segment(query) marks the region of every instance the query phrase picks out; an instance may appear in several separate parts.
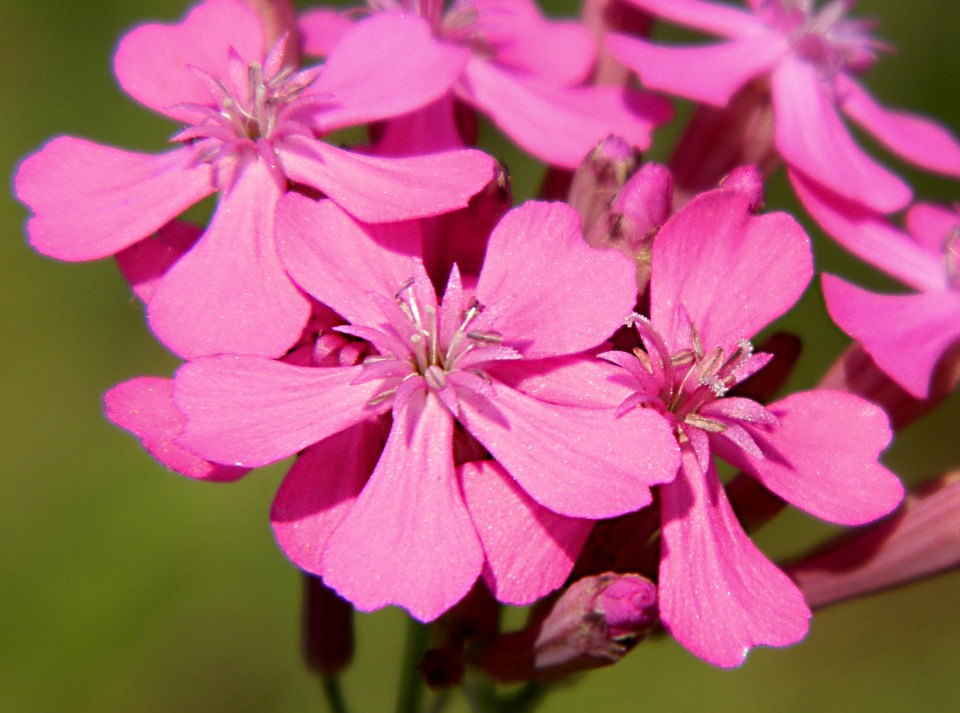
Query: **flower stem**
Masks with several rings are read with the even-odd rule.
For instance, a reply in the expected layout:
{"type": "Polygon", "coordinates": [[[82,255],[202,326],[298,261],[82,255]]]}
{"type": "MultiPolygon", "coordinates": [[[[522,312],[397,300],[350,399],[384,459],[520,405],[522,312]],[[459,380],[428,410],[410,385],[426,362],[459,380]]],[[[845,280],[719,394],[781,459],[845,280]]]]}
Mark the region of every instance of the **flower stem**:
{"type": "Polygon", "coordinates": [[[332,713],[349,713],[343,696],[338,677],[334,676],[321,677],[321,683],[324,694],[332,713]]]}
{"type": "Polygon", "coordinates": [[[423,691],[422,680],[417,667],[425,651],[428,640],[428,628],[416,620],[411,618],[408,624],[408,628],[401,673],[400,685],[397,698],[396,713],[417,713],[420,709],[423,691]]]}

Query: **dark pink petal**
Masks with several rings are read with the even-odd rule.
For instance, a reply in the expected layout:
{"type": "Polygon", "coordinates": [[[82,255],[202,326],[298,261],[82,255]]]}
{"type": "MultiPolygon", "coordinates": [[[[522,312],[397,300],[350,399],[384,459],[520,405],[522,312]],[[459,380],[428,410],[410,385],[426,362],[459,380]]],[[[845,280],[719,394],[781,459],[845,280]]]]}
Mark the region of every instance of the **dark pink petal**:
{"type": "Polygon", "coordinates": [[[448,92],[470,57],[470,49],[435,40],[426,20],[411,14],[381,12],[359,22],[340,39],[330,53],[316,82],[307,91],[329,99],[334,103],[315,118],[317,125],[322,132],[408,113],[433,102],[448,92]]]}
{"type": "Polygon", "coordinates": [[[188,420],[178,444],[211,460],[253,467],[277,461],[375,415],[366,405],[381,387],[379,381],[353,384],[363,367],[323,368],[298,367],[260,357],[224,355],[197,359],[180,368],[175,377],[175,403],[188,420]]]}
{"type": "Polygon", "coordinates": [[[644,87],[721,107],[726,105],[735,92],[755,77],[769,71],[780,59],[787,50],[787,44],[770,35],[753,36],[708,46],[662,46],[626,35],[612,34],[607,36],[607,46],[616,58],[638,74],[644,87]]]}
{"type": "Polygon", "coordinates": [[[580,22],[547,20],[532,0],[474,0],[473,5],[477,12],[475,28],[493,47],[493,61],[508,68],[560,85],[572,85],[586,80],[595,60],[597,51],[594,41],[586,27],[580,22]]]}
{"type": "Polygon", "coordinates": [[[409,156],[435,153],[464,148],[465,144],[457,124],[456,115],[457,108],[455,96],[451,93],[420,109],[405,115],[391,119],[385,122],[376,144],[376,153],[380,156],[409,156]]]}
{"type": "MultiPolygon", "coordinates": [[[[588,408],[607,408],[616,407],[634,391],[632,379],[624,375],[623,370],[592,356],[574,355],[570,356],[532,360],[501,361],[485,369],[489,376],[543,402],[588,408]]],[[[636,361],[632,354],[620,352],[636,361]]]]}
{"type": "Polygon", "coordinates": [[[386,431],[380,421],[368,420],[344,430],[304,450],[294,463],[278,491],[271,510],[271,522],[277,542],[291,560],[300,568],[322,576],[322,552],[330,535],[351,509],[377,463],[386,438],[386,431]]]}
{"type": "Polygon", "coordinates": [[[323,192],[350,214],[362,221],[373,223],[390,222],[435,215],[466,206],[470,198],[484,187],[494,176],[494,160],[478,150],[464,150],[404,158],[377,157],[339,149],[329,145],[293,136],[279,148],[285,172],[292,180],[307,184],[323,192]]]}
{"type": "Polygon", "coordinates": [[[462,498],[452,456],[453,421],[447,411],[429,394],[422,391],[402,409],[394,409],[394,424],[378,464],[353,507],[330,537],[322,556],[324,582],[365,612],[395,603],[422,621],[432,621],[464,597],[482,570],[483,550],[462,498]]]}
{"type": "Polygon", "coordinates": [[[376,326],[383,322],[383,315],[377,304],[369,299],[370,294],[392,296],[417,273],[412,255],[420,251],[421,238],[417,223],[404,223],[370,226],[357,223],[333,202],[325,200],[317,202],[295,193],[288,193],[281,200],[278,208],[276,226],[281,258],[293,280],[306,291],[354,324],[376,326]]]}
{"type": "Polygon", "coordinates": [[[330,53],[338,41],[353,27],[354,21],[350,12],[338,11],[331,8],[317,8],[301,13],[298,19],[298,25],[303,54],[314,57],[324,57],[330,53]]]}
{"type": "Polygon", "coordinates": [[[198,68],[215,77],[226,77],[230,52],[234,51],[247,63],[262,62],[266,51],[262,26],[256,13],[243,0],[205,0],[190,11],[179,24],[146,24],[133,29],[121,40],[114,58],[114,68],[119,83],[130,96],[151,109],[177,120],[192,122],[196,114],[179,106],[187,103],[210,104],[209,88],[191,68],[198,68]]]}
{"type": "Polygon", "coordinates": [[[212,175],[209,166],[195,163],[193,149],[185,148],[154,156],[134,153],[71,137],[58,137],[22,162],[15,178],[15,193],[35,214],[26,227],[33,247],[42,253],[63,260],[90,260],[109,256],[147,236],[213,191],[212,175]]]}
{"type": "Polygon", "coordinates": [[[595,346],[607,338],[621,325],[636,302],[635,266],[618,251],[602,251],[588,246],[582,237],[579,215],[566,204],[530,201],[507,213],[498,224],[491,235],[476,291],[477,298],[482,305],[495,305],[509,298],[509,306],[489,325],[504,336],[504,345],[516,348],[528,359],[580,352],[595,346]]]}
{"type": "Polygon", "coordinates": [[[167,273],[150,301],[148,314],[151,328],[171,350],[186,358],[222,353],[251,354],[274,357],[281,355],[296,342],[310,315],[310,302],[293,284],[280,263],[274,236],[274,215],[280,191],[262,162],[247,165],[231,189],[223,194],[209,226],[194,248],[180,259],[167,273]]]}
{"type": "Polygon", "coordinates": [[[820,225],[845,248],[857,256],[918,290],[943,289],[947,284],[941,260],[940,245],[946,231],[928,245],[920,244],[909,235],[891,225],[884,217],[853,202],[832,194],[792,170],[789,175],[799,198],[807,210],[820,225]]]}
{"type": "Polygon", "coordinates": [[[155,235],[146,238],[117,253],[116,258],[119,268],[137,296],[145,302],[149,301],[163,277],[172,265],[190,249],[203,231],[198,227],[180,220],[174,220],[159,229],[155,235]]]}
{"type": "Polygon", "coordinates": [[[630,4],[659,17],[683,26],[727,37],[735,37],[770,33],[769,28],[758,19],[754,14],[724,3],[712,2],[705,2],[701,0],[627,0],[630,4]]]}
{"type": "Polygon", "coordinates": [[[565,88],[510,72],[493,64],[474,58],[468,63],[465,75],[458,86],[458,91],[465,100],[481,109],[509,136],[521,146],[540,159],[562,167],[575,168],[597,144],[612,133],[642,149],[649,147],[652,129],[670,119],[672,110],[667,102],[659,97],[616,87],[584,86],[565,88]]]}
{"type": "Polygon", "coordinates": [[[779,419],[776,427],[767,430],[745,425],[766,456],[758,459],[723,448],[719,449],[721,457],[752,474],[766,487],[788,502],[822,519],[844,525],[857,525],[872,521],[888,513],[899,504],[903,496],[903,488],[896,476],[878,462],[879,453],[889,444],[891,436],[888,418],[879,407],[853,394],[823,390],[796,393],[767,407],[779,419]]]}
{"type": "Polygon", "coordinates": [[[594,521],[564,517],[544,508],[531,499],[509,475],[494,461],[465,463],[460,469],[466,503],[486,555],[487,564],[486,579],[498,601],[511,604],[524,605],[531,603],[562,585],[568,576],[591,529],[594,521]]]}
{"type": "Polygon", "coordinates": [[[944,239],[952,230],[960,226],[960,208],[954,208],[928,203],[915,203],[908,211],[906,217],[906,226],[912,236],[929,251],[938,256],[942,253],[944,239]]]}
{"type": "Polygon", "coordinates": [[[829,274],[823,274],[823,289],[827,307],[831,317],[848,335],[860,342],[881,369],[916,398],[926,398],[934,368],[947,349],[960,340],[960,295],[949,289],[909,295],[883,295],[867,291],[829,274]]]}
{"type": "Polygon", "coordinates": [[[960,144],[948,129],[928,118],[902,111],[887,109],[876,102],[865,89],[844,73],[837,76],[840,106],[844,113],[861,125],[886,147],[903,158],[925,169],[953,176],[960,176],[960,144]]]}
{"type": "Polygon", "coordinates": [[[234,481],[246,474],[248,469],[222,465],[205,460],[176,444],[175,440],[180,434],[185,418],[177,409],[173,400],[173,380],[153,377],[139,377],[113,387],[104,395],[105,415],[113,423],[137,436],[146,450],[165,466],[181,474],[195,479],[222,482],[234,481]]]}
{"type": "Polygon", "coordinates": [[[727,356],[733,353],[739,340],[752,338],[757,332],[789,309],[801,295],[812,276],[812,260],[808,237],[793,218],[783,213],[756,215],[751,212],[749,195],[738,191],[717,190],[700,195],[677,212],[663,227],[655,239],[652,251],[651,320],[671,350],[691,347],[685,322],[687,314],[698,331],[705,349],[721,346],[727,356]]]}
{"type": "Polygon", "coordinates": [[[911,199],[911,190],[902,180],[871,158],[857,146],[836,111],[813,65],[791,58],[785,58],[771,76],[776,123],[776,146],[790,167],[801,172],[808,178],[851,200],[883,213],[894,212],[904,207],[911,199]]]}
{"type": "Polygon", "coordinates": [[[801,640],[807,632],[810,613],[797,587],[755,547],[737,522],[712,464],[704,473],[690,449],[682,450],[682,466],[676,480],[661,489],[663,545],[659,574],[660,617],[675,638],[689,650],[715,666],[732,667],[742,664],[750,648],[760,645],[785,646],[801,640]]]}
{"type": "Polygon", "coordinates": [[[638,509],[650,502],[649,486],[670,481],[674,476],[678,459],[676,442],[665,419],[650,410],[636,409],[618,418],[614,416],[614,409],[581,408],[543,402],[501,384],[496,384],[496,399],[489,403],[474,395],[461,393],[461,423],[494,457],[535,501],[555,512],[573,517],[596,519],[611,517],[638,509]]]}

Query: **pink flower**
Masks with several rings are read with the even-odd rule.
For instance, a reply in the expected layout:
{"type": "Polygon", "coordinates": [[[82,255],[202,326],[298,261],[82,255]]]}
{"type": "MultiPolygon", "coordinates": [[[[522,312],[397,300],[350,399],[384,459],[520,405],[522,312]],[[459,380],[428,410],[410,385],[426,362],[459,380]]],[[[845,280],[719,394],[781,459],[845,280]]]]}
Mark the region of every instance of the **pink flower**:
{"type": "MultiPolygon", "coordinates": [[[[596,47],[587,29],[577,22],[546,20],[532,0],[457,0],[445,14],[440,0],[370,0],[370,5],[386,14],[413,12],[428,20],[437,39],[445,45],[469,50],[469,61],[457,68],[449,86],[456,98],[478,109],[522,147],[545,162],[573,169],[597,143],[611,133],[624,137],[643,150],[649,146],[651,129],[671,118],[670,106],[657,97],[616,87],[585,86],[596,57],[596,47]]],[[[453,95],[424,111],[391,123],[384,138],[385,150],[395,152],[393,132],[400,132],[409,151],[408,137],[418,137],[420,150],[456,147],[462,144],[455,124],[453,95]]],[[[308,54],[323,55],[335,46],[338,34],[343,31],[343,21],[324,9],[305,13],[300,21],[308,54]]]]}
{"type": "Polygon", "coordinates": [[[629,0],[633,4],[660,17],[726,38],[724,42],[704,47],[664,47],[622,35],[610,35],[607,46],[622,61],[638,73],[646,86],[717,106],[725,106],[736,91],[755,78],[769,77],[775,120],[775,144],[782,157],[793,170],[843,196],[884,213],[899,210],[911,200],[911,190],[901,179],[873,160],[857,146],[838,114],[838,108],[893,152],[922,168],[960,177],[960,145],[947,130],[926,118],[881,107],[852,76],[871,66],[876,50],[883,47],[868,34],[870,23],[844,17],[852,2],[833,0],[817,11],[812,0],[749,0],[749,11],[701,0],[629,0]]]}
{"type": "Polygon", "coordinates": [[[883,217],[799,180],[794,180],[798,193],[807,209],[826,231],[853,253],[915,290],[909,294],[889,295],[870,292],[828,273],[823,275],[823,290],[828,310],[834,322],[850,336],[860,342],[879,368],[913,396],[924,399],[928,396],[933,372],[944,353],[960,340],[960,209],[924,203],[914,204],[906,215],[907,233],[897,228],[883,217]]]}
{"type": "Polygon", "coordinates": [[[731,509],[713,463],[714,454],[753,476],[774,493],[818,517],[842,524],[861,524],[891,511],[901,499],[902,489],[896,477],[876,461],[891,435],[882,410],[854,395],[825,391],[797,393],[767,406],[727,392],[768,363],[769,355],[753,353],[748,339],[792,306],[811,279],[812,265],[807,237],[793,219],[784,214],[752,215],[750,194],[734,190],[719,190],[699,195],[665,224],[653,242],[649,319],[636,315],[633,319],[644,348],[634,353],[611,352],[602,356],[624,367],[635,380],[635,393],[621,404],[621,412],[638,406],[659,415],[674,431],[681,446],[681,464],[676,479],[660,488],[662,540],[659,586],[661,618],[681,644],[707,661],[722,666],[739,665],[752,645],[788,645],[805,636],[809,612],[798,589],[748,539],[731,509]]]}
{"type": "Polygon", "coordinates": [[[297,283],[348,321],[338,331],[368,345],[373,353],[356,366],[304,368],[253,356],[220,356],[193,360],[176,373],[176,403],[188,420],[179,444],[215,462],[257,467],[305,449],[279,492],[272,512],[277,539],[292,560],[365,610],[398,603],[425,621],[436,617],[464,596],[483,569],[499,599],[526,603],[563,583],[593,520],[632,511],[650,502],[649,486],[670,479],[676,470],[677,448],[666,424],[653,412],[639,411],[616,418],[615,407],[630,391],[612,379],[619,370],[584,354],[609,336],[635,299],[632,265],[619,254],[592,250],[583,243],[576,214],[565,205],[529,203],[508,213],[493,231],[475,291],[465,291],[455,266],[440,303],[419,259],[406,252],[416,241],[416,223],[361,227],[328,200],[318,203],[292,193],[281,199],[278,220],[282,259],[297,283]],[[313,225],[331,226],[328,236],[318,236],[313,225]]]}
{"type": "Polygon", "coordinates": [[[171,349],[185,357],[229,351],[279,356],[297,339],[310,314],[310,303],[282,269],[274,243],[273,226],[276,203],[291,183],[321,191],[363,221],[389,221],[434,214],[461,206],[492,177],[492,160],[477,151],[392,160],[348,152],[317,140],[315,136],[340,128],[409,112],[441,96],[466,55],[429,41],[429,27],[419,18],[385,15],[362,22],[347,34],[323,67],[296,71],[282,64],[284,39],[268,51],[259,17],[242,0],[205,0],[175,25],[147,24],[125,35],[115,55],[115,70],[121,86],[140,103],[187,126],[172,139],[181,147],[157,156],[133,153],[71,137],[59,137],[23,162],[16,177],[16,193],[36,213],[27,226],[31,242],[41,252],[64,260],[89,260],[114,254],[145,237],[203,197],[218,191],[221,199],[210,225],[193,248],[165,274],[149,303],[150,326],[171,349]],[[397,81],[409,75],[423,76],[417,83],[397,81]]]}

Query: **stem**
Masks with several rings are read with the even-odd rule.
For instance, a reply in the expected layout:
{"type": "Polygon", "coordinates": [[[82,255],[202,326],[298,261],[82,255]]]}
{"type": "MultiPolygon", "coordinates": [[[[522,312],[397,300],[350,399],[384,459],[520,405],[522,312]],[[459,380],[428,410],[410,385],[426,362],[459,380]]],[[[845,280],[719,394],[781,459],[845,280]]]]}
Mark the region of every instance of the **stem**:
{"type": "Polygon", "coordinates": [[[423,689],[422,682],[417,666],[423,655],[428,641],[428,628],[411,617],[409,622],[402,666],[400,683],[397,700],[396,713],[417,713],[420,709],[423,689]]]}
{"type": "Polygon", "coordinates": [[[343,696],[338,677],[334,676],[321,677],[321,682],[323,691],[332,713],[347,713],[348,710],[343,696]]]}

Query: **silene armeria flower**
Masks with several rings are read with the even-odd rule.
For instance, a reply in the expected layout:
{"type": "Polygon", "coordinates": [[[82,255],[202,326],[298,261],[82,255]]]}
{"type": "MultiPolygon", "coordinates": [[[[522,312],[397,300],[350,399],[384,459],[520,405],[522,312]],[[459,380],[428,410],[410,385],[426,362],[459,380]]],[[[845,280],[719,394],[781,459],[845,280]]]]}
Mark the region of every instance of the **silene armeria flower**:
{"type": "Polygon", "coordinates": [[[960,340],[960,208],[917,202],[906,212],[905,232],[882,216],[801,181],[796,183],[799,195],[808,212],[845,248],[914,290],[908,294],[879,294],[856,286],[834,275],[824,274],[822,280],[825,301],[831,317],[843,331],[861,343],[879,368],[913,396],[924,399],[928,396],[933,373],[944,354],[960,340]]]}
{"type": "Polygon", "coordinates": [[[604,342],[636,300],[632,265],[621,254],[594,250],[583,242],[576,212],[562,204],[528,203],[507,213],[493,231],[474,291],[465,287],[455,265],[440,301],[417,253],[417,224],[359,225],[334,204],[288,193],[280,200],[277,228],[283,261],[298,285],[347,321],[335,330],[363,346],[366,355],[357,363],[322,368],[302,367],[255,356],[215,356],[192,360],[176,373],[174,399],[186,422],[177,444],[209,461],[251,468],[304,451],[281,488],[272,512],[277,539],[290,558],[365,611],[397,603],[422,620],[434,619],[464,596],[482,572],[500,600],[526,604],[563,583],[594,520],[631,512],[651,502],[650,486],[670,480],[676,472],[679,449],[667,423],[654,411],[636,410],[617,416],[615,407],[631,393],[620,369],[585,353],[604,342]]]}
{"type": "Polygon", "coordinates": [[[718,666],[739,666],[752,645],[787,645],[801,639],[807,630],[809,611],[797,587],[753,545],[739,524],[726,497],[713,460],[715,455],[753,476],[782,499],[828,521],[850,525],[867,522],[891,511],[903,497],[899,479],[876,461],[891,436],[885,413],[871,403],[850,394],[820,390],[797,393],[767,406],[728,392],[768,363],[770,355],[753,353],[749,338],[794,305],[812,276],[812,263],[808,239],[797,223],[785,214],[753,215],[748,193],[723,189],[701,194],[668,220],[652,243],[649,317],[631,316],[643,346],[629,352],[608,352],[603,357],[622,366],[633,378],[636,392],[621,404],[620,411],[642,410],[656,414],[673,430],[682,453],[677,479],[659,488],[662,523],[662,549],[658,583],[661,618],[674,637],[695,654],[718,666]]]}
{"type": "Polygon", "coordinates": [[[776,147],[789,168],[845,197],[887,214],[905,207],[912,197],[909,185],[860,150],[839,115],[838,109],[891,151],[922,168],[955,177],[960,175],[960,145],[947,129],[926,118],[882,107],[853,76],[868,69],[882,45],[868,33],[872,23],[845,17],[852,0],[831,0],[818,9],[813,0],[749,0],[747,9],[701,0],[629,0],[633,5],[667,20],[725,38],[724,42],[703,46],[664,46],[616,33],[608,37],[608,47],[620,60],[637,72],[645,86],[716,106],[725,106],[736,92],[752,80],[768,77],[772,96],[776,147]]]}
{"type": "Polygon", "coordinates": [[[316,138],[336,129],[403,114],[432,101],[444,92],[466,57],[431,40],[428,26],[421,19],[393,14],[368,18],[346,34],[322,67],[298,70],[283,64],[286,37],[268,48],[259,16],[242,0],[205,0],[175,24],[146,24],[131,31],[121,40],[114,59],[115,74],[124,90],[141,104],[185,125],[171,140],[179,147],[157,156],[135,153],[71,137],[57,137],[21,164],[15,180],[17,196],[35,212],[27,227],[32,245],[42,253],[65,260],[85,260],[107,257],[145,238],[205,196],[219,192],[219,203],[209,226],[195,245],[165,274],[148,306],[151,327],[165,344],[184,358],[224,351],[279,356],[296,341],[310,314],[310,304],[281,267],[273,233],[275,207],[282,193],[297,185],[321,192],[364,221],[390,221],[437,214],[463,205],[493,177],[493,160],[478,151],[461,151],[404,159],[387,159],[339,149],[316,138]],[[397,81],[408,76],[419,76],[418,82],[397,81]]]}
{"type": "MultiPolygon", "coordinates": [[[[369,5],[380,14],[417,14],[429,22],[437,42],[464,50],[470,59],[456,67],[444,67],[444,75],[450,77],[449,94],[428,109],[388,123],[383,145],[395,153],[397,146],[409,149],[411,145],[446,148],[462,145],[455,123],[454,100],[464,102],[490,118],[505,133],[531,154],[552,164],[574,169],[596,144],[611,133],[621,136],[643,150],[649,146],[652,129],[669,120],[673,113],[667,101],[651,94],[620,87],[587,85],[598,52],[593,38],[580,21],[547,19],[532,0],[456,0],[445,11],[443,0],[369,0],[369,5]]],[[[305,12],[300,22],[307,54],[322,55],[331,49],[344,21],[324,9],[305,12]]]]}

